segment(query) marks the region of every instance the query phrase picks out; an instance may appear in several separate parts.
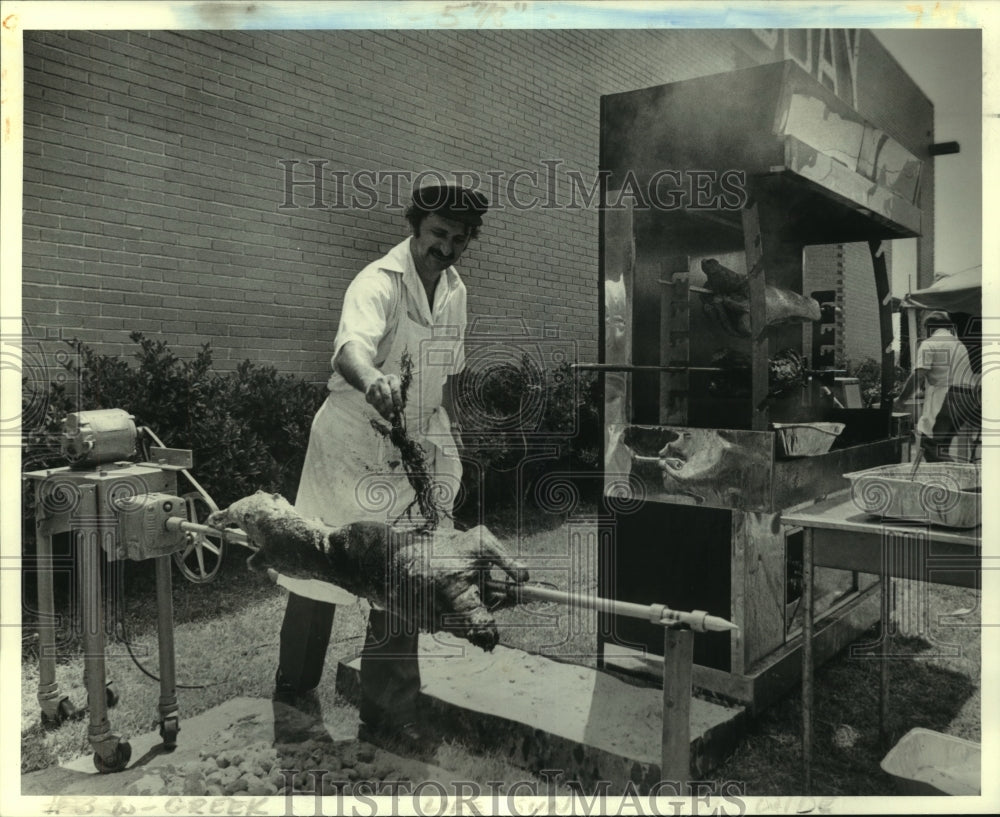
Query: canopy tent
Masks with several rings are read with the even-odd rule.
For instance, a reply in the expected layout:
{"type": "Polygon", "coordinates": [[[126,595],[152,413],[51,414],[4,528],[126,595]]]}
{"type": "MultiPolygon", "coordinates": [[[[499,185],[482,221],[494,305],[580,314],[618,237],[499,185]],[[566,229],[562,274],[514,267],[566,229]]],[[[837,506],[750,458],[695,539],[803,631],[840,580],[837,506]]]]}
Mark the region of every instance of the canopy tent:
{"type": "MultiPolygon", "coordinates": [[[[906,310],[909,341],[910,361],[915,359],[918,338],[917,325],[917,310],[922,309],[943,310],[950,313],[966,313],[974,317],[982,317],[982,289],[981,266],[938,278],[930,287],[911,292],[900,299],[900,309],[906,310]]],[[[970,354],[975,360],[974,365],[978,368],[979,354],[978,343],[974,343],[975,348],[970,347],[970,354]]],[[[966,345],[969,346],[969,339],[965,338],[966,345]]]]}
{"type": "Polygon", "coordinates": [[[975,316],[982,316],[981,298],[982,294],[981,267],[977,267],[972,269],[942,277],[928,287],[909,293],[901,299],[900,306],[905,309],[913,309],[917,308],[942,310],[953,313],[965,313],[975,316]]]}

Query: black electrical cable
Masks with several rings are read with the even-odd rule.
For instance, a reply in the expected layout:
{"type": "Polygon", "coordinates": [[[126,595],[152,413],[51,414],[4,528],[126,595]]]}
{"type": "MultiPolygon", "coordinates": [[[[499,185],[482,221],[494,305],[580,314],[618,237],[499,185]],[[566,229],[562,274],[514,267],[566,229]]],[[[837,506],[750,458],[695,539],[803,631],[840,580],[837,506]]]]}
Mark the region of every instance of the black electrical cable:
{"type": "MultiPolygon", "coordinates": [[[[128,638],[124,618],[124,597],[123,582],[115,582],[115,590],[117,603],[116,626],[120,639],[125,646],[132,661],[141,672],[154,681],[159,683],[161,679],[155,674],[145,668],[133,652],[132,645],[128,638]]],[[[149,440],[147,434],[139,434],[140,453],[144,460],[149,460],[149,440]]],[[[176,689],[204,689],[214,686],[222,685],[229,682],[222,681],[205,684],[190,685],[175,683],[176,689]]]]}
{"type": "MultiPolygon", "coordinates": [[[[133,652],[131,643],[128,638],[124,618],[124,597],[123,582],[115,582],[115,588],[117,604],[116,623],[116,630],[120,630],[119,637],[124,644],[132,661],[141,672],[154,681],[161,682],[159,677],[145,668],[133,652]]],[[[190,685],[175,683],[176,689],[203,689],[214,686],[222,685],[229,682],[215,682],[207,684],[190,685]]]]}
{"type": "MultiPolygon", "coordinates": [[[[145,668],[133,652],[131,643],[128,638],[124,620],[124,595],[121,583],[116,583],[116,596],[117,602],[116,629],[120,639],[125,646],[129,655],[133,662],[140,671],[155,682],[159,683],[161,679],[155,674],[145,668]]],[[[219,681],[205,684],[190,685],[175,683],[176,689],[204,689],[229,683],[231,681],[219,681]]],[[[333,643],[341,643],[360,639],[362,636],[351,636],[333,643]]],[[[272,643],[259,646],[272,646],[272,643]]]]}
{"type": "MultiPolygon", "coordinates": [[[[124,620],[124,594],[122,582],[114,582],[117,602],[116,627],[120,639],[125,646],[130,657],[138,669],[145,675],[157,683],[161,680],[158,676],[145,668],[133,652],[132,645],[128,638],[124,620]]],[[[205,689],[211,687],[223,685],[231,681],[220,681],[211,683],[191,685],[175,683],[176,689],[205,689]]],[[[147,434],[141,434],[139,439],[140,453],[144,460],[149,460],[149,440],[147,434]]],[[[357,640],[361,636],[345,638],[341,641],[357,640]]],[[[143,427],[141,431],[149,431],[143,427]]]]}

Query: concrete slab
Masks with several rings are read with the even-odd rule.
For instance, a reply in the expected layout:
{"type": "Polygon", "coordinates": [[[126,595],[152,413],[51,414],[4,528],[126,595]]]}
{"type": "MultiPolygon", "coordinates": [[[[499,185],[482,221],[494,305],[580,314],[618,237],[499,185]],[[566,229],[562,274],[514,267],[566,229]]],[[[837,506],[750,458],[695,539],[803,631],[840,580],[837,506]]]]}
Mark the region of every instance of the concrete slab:
{"type": "MultiPolygon", "coordinates": [[[[268,795],[276,792],[267,786],[268,774],[261,772],[258,791],[212,792],[209,773],[216,770],[215,758],[222,754],[260,757],[266,769],[269,761],[283,768],[328,769],[347,779],[363,779],[378,770],[380,779],[391,773],[396,780],[448,780],[448,773],[437,765],[399,756],[358,740],[357,714],[340,709],[327,725],[319,708],[298,708],[267,699],[238,697],[194,717],[182,718],[174,751],[165,751],[158,731],[129,737],[133,757],[124,771],[110,774],[98,773],[90,753],[58,766],[21,775],[21,796],[43,795],[82,796],[184,795],[201,796],[222,793],[268,795]],[[313,756],[303,765],[302,751],[313,756]]],[[[296,793],[311,794],[312,779],[295,783],[296,793]]],[[[272,782],[275,789],[286,781],[275,771],[272,782]]]]}
{"type": "MultiPolygon", "coordinates": [[[[421,635],[419,643],[423,704],[436,726],[479,749],[493,749],[527,770],[560,769],[565,780],[578,780],[587,787],[605,779],[615,788],[632,781],[641,790],[660,780],[662,690],[635,685],[603,672],[500,646],[487,654],[452,635],[421,635]]],[[[744,728],[745,710],[693,698],[690,727],[693,777],[703,777],[733,749],[744,728]]],[[[338,667],[337,690],[349,700],[359,700],[360,659],[343,660],[338,667]]]]}

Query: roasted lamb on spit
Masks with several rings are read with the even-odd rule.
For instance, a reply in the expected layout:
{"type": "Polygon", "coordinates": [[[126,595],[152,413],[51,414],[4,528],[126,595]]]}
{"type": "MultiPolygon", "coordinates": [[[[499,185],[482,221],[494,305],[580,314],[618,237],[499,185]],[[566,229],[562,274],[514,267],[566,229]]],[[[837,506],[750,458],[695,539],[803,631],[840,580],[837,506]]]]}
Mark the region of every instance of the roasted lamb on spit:
{"type": "MultiPolygon", "coordinates": [[[[701,265],[706,277],[706,288],[700,291],[704,311],[715,320],[730,335],[748,338],[751,334],[749,312],[749,282],[747,277],[727,268],[714,259],[704,259],[701,265]]],[[[821,317],[821,308],[816,300],[787,289],[765,285],[765,306],[766,322],[768,326],[792,322],[819,321],[821,317]]]]}
{"type": "Polygon", "coordinates": [[[258,492],[212,514],[206,523],[219,529],[234,525],[242,529],[255,552],[248,560],[249,567],[259,570],[271,568],[288,577],[327,581],[409,620],[416,620],[421,628],[431,632],[442,630],[453,633],[490,652],[499,640],[494,618],[486,608],[479,588],[492,564],[502,568],[515,582],[522,583],[528,579],[528,571],[508,554],[501,543],[483,526],[467,531],[420,531],[395,528],[380,522],[357,522],[334,528],[317,521],[303,518],[281,495],[258,492]]]}

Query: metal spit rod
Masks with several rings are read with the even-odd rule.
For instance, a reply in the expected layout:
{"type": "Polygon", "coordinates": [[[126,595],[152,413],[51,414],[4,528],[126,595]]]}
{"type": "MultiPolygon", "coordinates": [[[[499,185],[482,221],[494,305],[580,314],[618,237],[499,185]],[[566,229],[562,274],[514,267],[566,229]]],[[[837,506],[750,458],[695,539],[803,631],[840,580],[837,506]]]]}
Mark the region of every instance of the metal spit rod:
{"type": "MultiPolygon", "coordinates": [[[[486,586],[501,592],[513,592],[519,601],[550,601],[587,609],[593,609],[610,614],[645,620],[664,626],[683,624],[698,632],[714,631],[719,632],[740,630],[737,625],[721,617],[710,615],[705,611],[678,611],[661,604],[645,605],[593,596],[573,594],[562,591],[525,584],[491,581],[486,586]]],[[[254,549],[245,532],[236,528],[217,529],[207,525],[189,522],[178,517],[172,517],[165,522],[166,529],[217,536],[254,549]]]]}
{"type": "Polygon", "coordinates": [[[572,368],[577,370],[615,372],[653,372],[676,373],[698,372],[719,373],[730,372],[734,370],[720,367],[706,366],[636,364],[600,364],[579,363],[572,364],[572,368]]]}
{"type": "Polygon", "coordinates": [[[243,530],[236,528],[219,529],[211,526],[187,521],[179,517],[171,517],[166,520],[165,526],[168,531],[180,531],[203,534],[212,536],[221,537],[225,540],[239,544],[254,550],[258,550],[250,542],[248,536],[243,530]]]}
{"type": "Polygon", "coordinates": [[[511,592],[521,601],[552,601],[566,605],[598,610],[605,613],[650,621],[662,625],[687,624],[692,630],[700,632],[713,631],[719,632],[740,630],[737,625],[723,618],[711,615],[704,611],[678,611],[661,604],[646,605],[594,596],[584,595],[526,584],[490,581],[486,585],[493,590],[511,592]]]}
{"type": "MultiPolygon", "coordinates": [[[[644,364],[576,363],[570,365],[574,370],[617,372],[655,372],[678,373],[688,372],[737,374],[746,370],[746,366],[729,366],[723,367],[715,366],[665,365],[644,364]]],[[[842,375],[846,374],[847,369],[822,369],[802,368],[802,373],[811,376],[817,376],[842,375]]]]}

